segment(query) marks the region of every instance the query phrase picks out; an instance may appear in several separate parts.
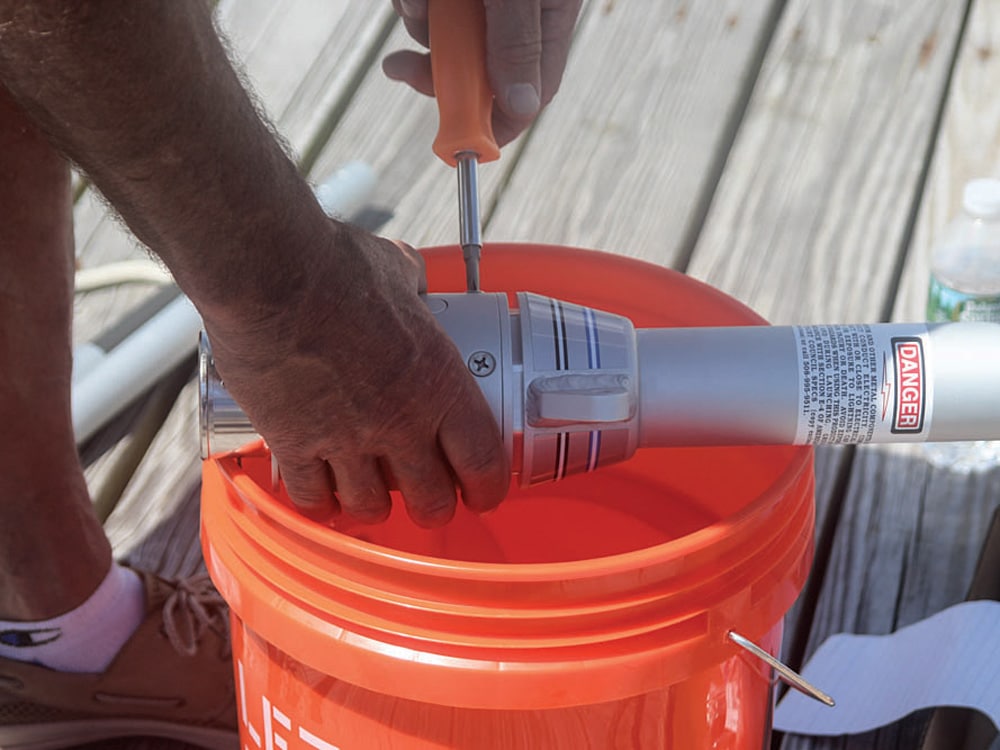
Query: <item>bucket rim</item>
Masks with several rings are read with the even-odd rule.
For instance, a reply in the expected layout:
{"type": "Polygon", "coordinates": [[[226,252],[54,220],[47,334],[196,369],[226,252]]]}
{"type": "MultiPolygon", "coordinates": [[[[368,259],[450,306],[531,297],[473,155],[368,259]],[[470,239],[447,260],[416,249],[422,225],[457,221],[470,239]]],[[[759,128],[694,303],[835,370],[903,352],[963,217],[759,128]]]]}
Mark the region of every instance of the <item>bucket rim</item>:
{"type": "Polygon", "coordinates": [[[771,510],[777,497],[781,497],[813,460],[812,446],[799,446],[792,450],[785,446],[775,448],[790,454],[789,460],[764,490],[738,511],[681,537],[653,545],[615,554],[552,562],[483,562],[452,559],[404,551],[360,539],[309,518],[272,496],[240,467],[242,460],[253,457],[262,459],[269,455],[261,440],[243,450],[211,459],[226,478],[240,489],[242,497],[259,513],[292,534],[310,543],[350,557],[360,563],[375,564],[379,567],[469,581],[515,580],[523,582],[604,577],[653,563],[662,564],[666,559],[683,557],[704,549],[733,534],[733,530],[753,522],[758,516],[771,510]]]}

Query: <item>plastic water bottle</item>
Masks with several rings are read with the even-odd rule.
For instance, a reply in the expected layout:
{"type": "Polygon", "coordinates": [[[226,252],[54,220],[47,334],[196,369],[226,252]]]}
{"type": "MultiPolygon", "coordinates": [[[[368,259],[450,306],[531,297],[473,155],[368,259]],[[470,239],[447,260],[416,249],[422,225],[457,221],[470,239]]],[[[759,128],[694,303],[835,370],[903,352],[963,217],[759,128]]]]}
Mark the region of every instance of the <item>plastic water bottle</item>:
{"type": "MultiPolygon", "coordinates": [[[[967,321],[1000,322],[1000,179],[977,179],[966,183],[963,193],[962,212],[949,223],[933,252],[926,318],[932,322],[967,321]]],[[[959,471],[984,470],[1000,463],[1000,440],[955,443],[927,443],[925,452],[932,463],[959,471]]]]}

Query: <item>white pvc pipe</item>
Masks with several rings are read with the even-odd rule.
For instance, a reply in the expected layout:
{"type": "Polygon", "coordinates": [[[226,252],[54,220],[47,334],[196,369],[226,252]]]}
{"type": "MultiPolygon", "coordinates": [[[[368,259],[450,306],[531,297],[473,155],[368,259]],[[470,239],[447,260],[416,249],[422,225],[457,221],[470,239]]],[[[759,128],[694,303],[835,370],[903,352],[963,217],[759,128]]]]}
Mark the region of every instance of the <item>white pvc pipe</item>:
{"type": "Polygon", "coordinates": [[[194,351],[202,321],[190,300],[182,296],[172,302],[98,361],[72,388],[72,414],[74,433],[78,443],[87,439],[110,418],[128,405],[152,384],[194,351]]]}
{"type": "Polygon", "coordinates": [[[108,352],[95,343],[91,342],[86,342],[73,348],[72,377],[72,382],[74,386],[85,378],[107,355],[108,352]]]}
{"type": "Polygon", "coordinates": [[[362,208],[374,189],[376,180],[374,170],[368,165],[359,161],[352,161],[343,165],[321,183],[314,187],[314,193],[324,212],[333,218],[342,219],[350,218],[362,208]]]}
{"type": "Polygon", "coordinates": [[[134,259],[109,263],[91,268],[86,268],[76,271],[74,289],[78,293],[131,283],[143,283],[161,285],[173,283],[173,277],[165,268],[153,260],[145,259],[134,259]]]}

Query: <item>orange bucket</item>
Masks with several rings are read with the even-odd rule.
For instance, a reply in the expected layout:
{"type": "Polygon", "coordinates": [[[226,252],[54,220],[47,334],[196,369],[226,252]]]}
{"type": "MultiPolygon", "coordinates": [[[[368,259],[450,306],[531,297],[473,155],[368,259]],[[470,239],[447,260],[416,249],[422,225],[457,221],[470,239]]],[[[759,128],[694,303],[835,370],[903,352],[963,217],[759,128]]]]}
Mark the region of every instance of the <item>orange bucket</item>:
{"type": "MultiPolygon", "coordinates": [[[[729,641],[733,630],[778,654],[783,616],[803,586],[812,558],[814,482],[810,447],[741,447],[644,450],[625,463],[528,489],[515,488],[499,510],[480,517],[460,508],[452,523],[436,531],[417,528],[399,506],[382,525],[366,526],[339,519],[333,529],[297,515],[283,495],[272,493],[269,454],[260,442],[237,454],[204,462],[202,541],[210,574],[232,611],[234,661],[243,747],[338,750],[461,748],[480,750],[521,748],[760,749],[768,742],[773,695],[771,669],[729,641]]],[[[596,252],[532,245],[488,245],[484,254],[484,277],[496,291],[531,291],[629,316],[638,327],[759,324],[761,319],[734,300],[686,276],[638,261],[596,252]]],[[[431,291],[463,291],[464,270],[458,248],[436,248],[426,252],[431,291]]]]}

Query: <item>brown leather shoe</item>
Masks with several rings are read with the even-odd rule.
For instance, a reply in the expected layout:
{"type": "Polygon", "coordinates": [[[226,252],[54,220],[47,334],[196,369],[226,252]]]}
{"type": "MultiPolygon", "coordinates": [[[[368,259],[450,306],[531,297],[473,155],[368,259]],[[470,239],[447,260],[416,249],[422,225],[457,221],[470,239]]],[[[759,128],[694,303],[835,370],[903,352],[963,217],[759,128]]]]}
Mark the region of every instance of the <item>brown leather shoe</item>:
{"type": "Polygon", "coordinates": [[[180,740],[216,750],[238,749],[237,721],[229,643],[228,612],[223,601],[205,574],[179,581],[168,581],[140,571],[146,591],[146,618],[103,674],[61,673],[42,666],[0,658],[0,747],[4,750],[51,750],[122,736],[158,736],[180,740]]]}

